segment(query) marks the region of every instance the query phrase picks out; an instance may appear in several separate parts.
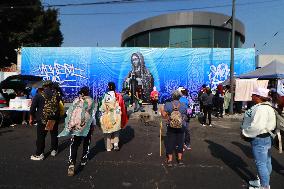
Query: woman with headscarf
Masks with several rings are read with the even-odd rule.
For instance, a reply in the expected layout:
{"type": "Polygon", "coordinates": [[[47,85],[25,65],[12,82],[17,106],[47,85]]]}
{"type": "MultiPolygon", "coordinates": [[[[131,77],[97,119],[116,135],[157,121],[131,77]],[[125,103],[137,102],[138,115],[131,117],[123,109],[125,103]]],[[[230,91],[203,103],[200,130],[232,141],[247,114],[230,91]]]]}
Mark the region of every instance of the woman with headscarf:
{"type": "Polygon", "coordinates": [[[117,151],[119,150],[119,133],[120,129],[125,128],[128,120],[124,102],[123,98],[120,94],[115,92],[116,87],[114,82],[109,82],[108,85],[108,90],[109,90],[104,96],[100,107],[99,110],[101,112],[100,123],[102,130],[104,134],[105,144],[106,149],[108,152],[112,150],[113,149],[117,151]]]}
{"type": "Polygon", "coordinates": [[[93,99],[89,95],[89,87],[82,87],[79,92],[79,97],[77,97],[69,108],[67,112],[67,116],[65,119],[65,127],[63,131],[57,137],[68,136],[72,136],[71,140],[69,160],[68,176],[73,176],[75,173],[75,167],[78,148],[83,140],[83,152],[81,158],[81,166],[85,166],[88,160],[89,148],[92,132],[94,127],[92,123],[93,119],[93,115],[94,103],[93,99]]]}
{"type": "Polygon", "coordinates": [[[155,86],[154,85],[153,90],[150,95],[150,99],[153,106],[153,110],[155,113],[156,115],[157,113],[157,108],[159,96],[159,92],[157,90],[155,86]]]}

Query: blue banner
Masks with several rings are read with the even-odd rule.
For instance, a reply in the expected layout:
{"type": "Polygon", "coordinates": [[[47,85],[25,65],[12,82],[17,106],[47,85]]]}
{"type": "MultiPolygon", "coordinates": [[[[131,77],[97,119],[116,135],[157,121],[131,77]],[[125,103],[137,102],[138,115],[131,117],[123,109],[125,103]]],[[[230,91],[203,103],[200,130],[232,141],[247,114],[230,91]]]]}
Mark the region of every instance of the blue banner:
{"type": "MultiPolygon", "coordinates": [[[[46,80],[58,81],[66,94],[65,101],[72,101],[77,94],[81,86],[89,86],[95,100],[102,96],[107,88],[107,83],[111,81],[115,82],[118,91],[130,86],[131,77],[134,77],[140,86],[142,86],[146,99],[155,85],[160,93],[160,102],[162,102],[170,97],[172,91],[182,86],[188,89],[192,98],[196,98],[201,85],[205,84],[214,89],[220,83],[227,79],[230,74],[230,49],[224,48],[127,48],[123,47],[113,48],[85,47],[50,47],[26,47],[22,49],[21,73],[25,75],[34,75],[41,76],[46,80]]],[[[255,70],[255,49],[235,49],[235,76],[255,70]]]]}

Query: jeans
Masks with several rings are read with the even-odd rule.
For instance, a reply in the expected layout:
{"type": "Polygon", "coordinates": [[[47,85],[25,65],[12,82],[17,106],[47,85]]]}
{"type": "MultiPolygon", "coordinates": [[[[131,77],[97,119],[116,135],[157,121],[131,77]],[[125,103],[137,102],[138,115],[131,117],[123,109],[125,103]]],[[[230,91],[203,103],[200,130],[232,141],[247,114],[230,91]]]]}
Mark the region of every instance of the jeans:
{"type": "Polygon", "coordinates": [[[188,148],[190,144],[190,133],[189,126],[188,124],[185,128],[184,145],[185,144],[188,148]]]}
{"type": "Polygon", "coordinates": [[[272,171],[271,156],[271,145],[272,141],[270,136],[267,137],[263,138],[258,137],[254,138],[253,139],[251,142],[252,147],[252,151],[254,158],[257,170],[260,180],[261,186],[264,187],[269,187],[270,175],[272,171]]]}

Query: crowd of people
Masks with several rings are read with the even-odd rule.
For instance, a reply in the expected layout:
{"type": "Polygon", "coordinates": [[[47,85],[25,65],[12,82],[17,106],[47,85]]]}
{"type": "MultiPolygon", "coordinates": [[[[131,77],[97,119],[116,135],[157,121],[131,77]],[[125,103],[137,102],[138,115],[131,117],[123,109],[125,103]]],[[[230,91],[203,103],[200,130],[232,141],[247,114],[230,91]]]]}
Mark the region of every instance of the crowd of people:
{"type": "MultiPolygon", "coordinates": [[[[64,114],[61,106],[63,94],[59,87],[50,81],[45,81],[41,87],[38,87],[37,91],[33,98],[30,113],[29,124],[37,123],[37,131],[36,150],[35,154],[31,156],[31,160],[44,160],[45,138],[49,130],[51,137],[51,156],[56,156],[58,149],[58,137],[67,136],[71,136],[70,152],[69,156],[68,175],[72,177],[75,173],[75,168],[78,149],[83,140],[83,151],[80,164],[83,166],[87,164],[91,138],[95,125],[99,125],[104,136],[105,148],[107,152],[113,151],[119,151],[119,136],[120,130],[125,128],[128,121],[127,108],[131,106],[135,106],[135,100],[131,103],[131,97],[128,91],[123,90],[122,93],[117,93],[115,83],[109,82],[107,91],[96,109],[95,104],[88,87],[82,87],[79,92],[77,98],[75,99],[65,115],[65,126],[62,132],[58,135],[58,125],[64,114]]],[[[244,138],[249,139],[257,168],[257,180],[250,181],[249,183],[253,188],[269,189],[270,175],[272,170],[271,159],[272,134],[276,127],[276,121],[275,108],[278,108],[280,113],[283,109],[283,104],[280,97],[275,95],[275,91],[263,88],[256,88],[252,94],[252,101],[254,104],[245,112],[243,122],[241,126],[241,134],[244,138]]],[[[171,100],[162,105],[158,108],[159,93],[154,86],[150,96],[150,101],[153,106],[153,113],[156,114],[160,113],[165,120],[165,125],[167,129],[166,136],[166,164],[169,168],[173,166],[173,157],[176,153],[177,165],[183,165],[183,156],[184,150],[191,150],[189,122],[193,110],[190,105],[192,101],[189,95],[189,91],[181,86],[172,93],[171,100]]],[[[200,102],[200,109],[203,113],[202,126],[206,126],[208,117],[208,125],[212,128],[212,120],[211,115],[214,108],[217,118],[222,118],[224,114],[228,112],[230,98],[229,85],[224,88],[220,84],[213,95],[210,87],[202,86],[198,99],[200,102]]]]}

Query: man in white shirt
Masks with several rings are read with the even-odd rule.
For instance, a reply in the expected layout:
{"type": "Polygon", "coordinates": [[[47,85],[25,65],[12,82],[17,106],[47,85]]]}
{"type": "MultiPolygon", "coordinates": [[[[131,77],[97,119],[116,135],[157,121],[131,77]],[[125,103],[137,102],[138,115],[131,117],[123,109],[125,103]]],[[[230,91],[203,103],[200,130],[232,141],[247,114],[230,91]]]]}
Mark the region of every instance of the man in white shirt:
{"type": "Polygon", "coordinates": [[[265,88],[256,88],[252,93],[252,101],[256,104],[245,112],[243,123],[241,127],[242,129],[242,134],[246,137],[250,138],[251,146],[252,146],[252,150],[256,165],[259,178],[260,179],[253,181],[248,182],[252,187],[249,189],[269,189],[270,187],[269,183],[270,179],[270,175],[272,171],[271,158],[271,144],[272,138],[269,132],[274,130],[276,126],[276,116],[274,110],[269,102],[270,100],[268,94],[269,90],[265,88]]]}

